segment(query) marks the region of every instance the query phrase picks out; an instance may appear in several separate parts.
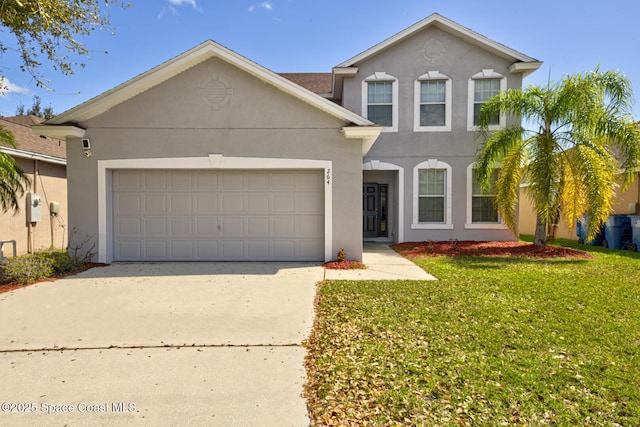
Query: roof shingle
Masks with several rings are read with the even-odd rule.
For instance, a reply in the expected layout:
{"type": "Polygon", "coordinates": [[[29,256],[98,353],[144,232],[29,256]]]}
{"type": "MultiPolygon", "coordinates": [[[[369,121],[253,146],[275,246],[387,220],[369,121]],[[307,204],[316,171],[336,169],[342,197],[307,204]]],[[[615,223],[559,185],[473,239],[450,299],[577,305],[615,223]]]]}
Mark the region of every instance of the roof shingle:
{"type": "MultiPolygon", "coordinates": [[[[20,150],[54,157],[62,159],[66,159],[66,141],[38,135],[30,126],[44,122],[44,119],[30,115],[27,116],[22,116],[6,117],[0,118],[0,127],[4,128],[12,132],[14,136],[17,148],[20,150]]],[[[3,145],[0,141],[0,145],[3,145]]]]}
{"type": "Polygon", "coordinates": [[[328,94],[332,92],[332,73],[278,73],[283,77],[313,92],[317,94],[328,94]]]}

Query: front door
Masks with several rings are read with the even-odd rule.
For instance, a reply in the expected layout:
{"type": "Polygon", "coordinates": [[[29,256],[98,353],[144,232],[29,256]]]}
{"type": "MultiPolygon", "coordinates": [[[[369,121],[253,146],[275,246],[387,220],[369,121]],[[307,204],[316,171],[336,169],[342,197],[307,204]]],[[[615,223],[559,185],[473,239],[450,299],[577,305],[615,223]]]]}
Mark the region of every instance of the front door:
{"type": "Polygon", "coordinates": [[[387,204],[388,184],[367,183],[363,183],[363,238],[375,238],[388,236],[387,215],[387,204]]]}

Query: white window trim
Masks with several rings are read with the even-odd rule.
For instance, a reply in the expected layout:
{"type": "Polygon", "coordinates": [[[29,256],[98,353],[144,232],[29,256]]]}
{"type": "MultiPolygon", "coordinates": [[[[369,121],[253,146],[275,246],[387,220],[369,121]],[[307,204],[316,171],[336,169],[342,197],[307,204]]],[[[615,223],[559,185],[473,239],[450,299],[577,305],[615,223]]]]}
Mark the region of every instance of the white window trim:
{"type": "Polygon", "coordinates": [[[475,224],[472,220],[472,209],[473,187],[473,170],[476,164],[472,162],[467,168],[467,199],[466,220],[465,229],[507,229],[507,227],[502,219],[498,217],[499,222],[495,223],[482,223],[476,222],[475,224]]]}
{"type": "Polygon", "coordinates": [[[452,86],[451,79],[438,71],[429,71],[421,76],[415,81],[414,90],[414,132],[440,132],[451,131],[452,97],[452,86]],[[420,126],[420,111],[421,99],[420,95],[421,91],[421,82],[430,80],[445,80],[445,126],[420,126]]]}
{"type": "Polygon", "coordinates": [[[413,222],[411,226],[412,229],[453,229],[452,218],[452,169],[450,165],[436,159],[430,159],[420,163],[414,167],[413,174],[413,222]],[[445,223],[431,223],[419,222],[419,171],[425,169],[442,169],[446,170],[445,201],[445,223]]]}
{"type": "Polygon", "coordinates": [[[392,82],[392,127],[383,127],[382,132],[398,132],[399,101],[398,86],[398,79],[395,77],[384,72],[376,72],[369,76],[362,81],[362,116],[368,119],[368,83],[373,82],[392,82]]]}
{"type": "MultiPolygon", "coordinates": [[[[475,81],[482,79],[500,79],[500,92],[506,91],[507,87],[507,78],[491,69],[483,69],[482,71],[471,76],[468,81],[468,107],[467,130],[470,131],[478,131],[480,127],[473,125],[474,113],[474,97],[475,81]]],[[[488,126],[488,130],[497,130],[506,127],[506,115],[502,113],[500,115],[500,121],[499,125],[492,125],[488,126]]]]}

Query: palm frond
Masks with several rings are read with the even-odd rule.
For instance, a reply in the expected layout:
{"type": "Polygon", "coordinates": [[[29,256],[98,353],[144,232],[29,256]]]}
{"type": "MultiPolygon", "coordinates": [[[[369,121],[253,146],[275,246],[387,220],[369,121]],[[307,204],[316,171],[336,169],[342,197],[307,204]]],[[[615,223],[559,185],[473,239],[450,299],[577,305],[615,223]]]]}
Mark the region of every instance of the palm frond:
{"type": "Polygon", "coordinates": [[[525,161],[527,157],[526,145],[520,140],[520,144],[514,145],[510,151],[503,157],[496,181],[494,187],[495,194],[494,205],[500,216],[507,226],[515,235],[517,232],[516,207],[518,201],[520,185],[525,168],[525,161]]]}

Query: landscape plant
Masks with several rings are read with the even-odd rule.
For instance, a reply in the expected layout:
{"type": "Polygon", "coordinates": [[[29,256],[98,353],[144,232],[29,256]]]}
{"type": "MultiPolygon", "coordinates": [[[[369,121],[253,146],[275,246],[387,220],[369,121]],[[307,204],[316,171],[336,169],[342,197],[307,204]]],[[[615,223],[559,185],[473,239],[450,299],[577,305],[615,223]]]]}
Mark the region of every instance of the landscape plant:
{"type": "Polygon", "coordinates": [[[495,95],[483,105],[479,118],[481,134],[484,140],[476,159],[477,175],[483,187],[488,190],[494,170],[499,170],[494,186],[495,205],[500,217],[516,233],[516,208],[521,184],[527,183],[526,194],[531,200],[536,218],[535,245],[545,245],[547,240],[547,225],[556,223],[560,214],[572,228],[584,213],[588,215],[587,240],[593,239],[611,213],[618,175],[622,174],[622,190],[626,189],[635,178],[640,159],[640,127],[636,124],[632,112],[633,92],[630,80],[617,71],[603,71],[597,70],[567,76],[559,82],[550,82],[545,86],[531,85],[523,89],[511,89],[495,95]],[[496,130],[489,128],[495,117],[501,115],[521,117],[522,121],[496,130]]]}

